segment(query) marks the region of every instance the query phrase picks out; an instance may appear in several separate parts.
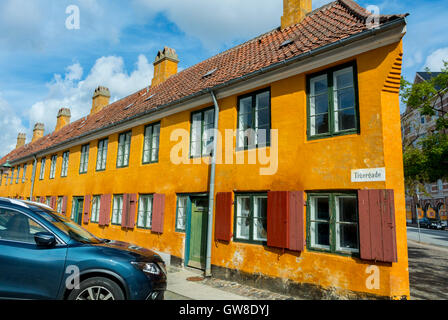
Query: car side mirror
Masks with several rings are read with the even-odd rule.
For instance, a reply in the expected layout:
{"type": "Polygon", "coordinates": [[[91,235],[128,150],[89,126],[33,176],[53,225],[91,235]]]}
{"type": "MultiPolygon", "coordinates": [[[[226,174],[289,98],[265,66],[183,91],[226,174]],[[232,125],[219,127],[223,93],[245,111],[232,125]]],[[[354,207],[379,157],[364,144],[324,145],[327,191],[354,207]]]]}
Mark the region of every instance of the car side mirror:
{"type": "Polygon", "coordinates": [[[37,232],[34,236],[35,241],[38,246],[49,247],[54,246],[56,243],[56,239],[54,235],[50,233],[46,232],[39,232],[38,234],[37,232]]]}

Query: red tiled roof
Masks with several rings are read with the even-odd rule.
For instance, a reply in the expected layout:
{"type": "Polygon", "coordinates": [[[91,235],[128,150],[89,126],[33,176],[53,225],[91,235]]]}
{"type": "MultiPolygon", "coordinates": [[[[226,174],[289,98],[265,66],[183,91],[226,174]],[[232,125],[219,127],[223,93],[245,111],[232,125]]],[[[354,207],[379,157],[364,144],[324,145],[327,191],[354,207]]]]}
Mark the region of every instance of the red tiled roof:
{"type": "MultiPolygon", "coordinates": [[[[366,10],[351,0],[338,0],[313,11],[300,23],[284,29],[276,29],[197,64],[176,74],[160,85],[148,89],[143,89],[108,106],[99,112],[76,121],[56,132],[51,133],[36,141],[14,150],[0,160],[0,164],[5,163],[7,159],[12,162],[16,161],[61,144],[70,140],[141,115],[155,109],[175,102],[179,100],[226,83],[283,61],[349,37],[366,30],[366,20],[369,14],[366,10]],[[214,73],[207,77],[202,77],[208,72],[215,69],[214,73]],[[292,40],[292,43],[282,46],[286,40],[292,40]]],[[[401,18],[407,15],[390,15],[381,17],[381,23],[401,18]]]]}

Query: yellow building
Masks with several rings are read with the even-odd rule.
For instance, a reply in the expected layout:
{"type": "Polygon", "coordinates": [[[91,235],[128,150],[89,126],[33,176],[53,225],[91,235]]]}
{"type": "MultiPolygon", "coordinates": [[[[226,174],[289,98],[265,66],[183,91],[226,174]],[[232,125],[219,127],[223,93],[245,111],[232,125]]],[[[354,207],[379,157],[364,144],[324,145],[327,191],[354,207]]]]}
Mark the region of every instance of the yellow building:
{"type": "Polygon", "coordinates": [[[174,49],[166,48],[157,54],[152,85],[109,105],[110,90],[101,86],[95,91],[90,115],[71,123],[69,110],[60,110],[56,130],[43,136],[43,124],[36,124],[34,141],[23,146],[23,134],[18,137],[18,147],[1,160],[0,196],[36,200],[47,203],[73,219],[99,237],[126,241],[157,250],[171,263],[202,269],[216,277],[246,281],[253,285],[310,298],[344,297],[355,298],[409,298],[409,284],[399,102],[398,94],[402,59],[402,40],[406,26],[405,15],[391,15],[372,20],[371,14],[351,0],[339,0],[311,12],[311,0],[286,0],[280,27],[178,73],[178,57],[174,49]],[[215,124],[218,132],[213,139],[215,124]]]}

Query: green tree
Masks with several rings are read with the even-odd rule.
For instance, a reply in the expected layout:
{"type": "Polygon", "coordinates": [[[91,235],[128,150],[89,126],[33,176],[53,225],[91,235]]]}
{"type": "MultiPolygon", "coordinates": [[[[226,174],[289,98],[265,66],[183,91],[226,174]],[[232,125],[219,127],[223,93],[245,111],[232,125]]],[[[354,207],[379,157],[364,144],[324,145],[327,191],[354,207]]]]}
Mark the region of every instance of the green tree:
{"type": "MultiPolygon", "coordinates": [[[[403,78],[401,82],[401,93],[400,93],[402,101],[411,109],[419,109],[421,115],[432,116],[437,115],[438,117],[435,130],[444,131],[448,128],[448,110],[443,108],[443,100],[448,92],[448,62],[444,62],[444,66],[439,74],[426,81],[412,84],[403,78]]],[[[426,72],[431,73],[427,67],[426,72]]]]}
{"type": "MultiPolygon", "coordinates": [[[[400,95],[403,102],[412,110],[418,110],[422,116],[437,116],[436,127],[430,132],[424,132],[424,138],[419,137],[420,130],[417,130],[417,134],[414,140],[419,139],[415,148],[413,141],[409,141],[405,142],[403,153],[404,159],[404,166],[405,184],[408,194],[413,197],[417,204],[417,191],[425,193],[424,184],[448,178],[448,111],[443,102],[448,93],[448,62],[444,62],[444,66],[440,73],[426,81],[412,84],[402,78],[400,95]]],[[[430,72],[428,68],[425,72],[430,72]]]]}

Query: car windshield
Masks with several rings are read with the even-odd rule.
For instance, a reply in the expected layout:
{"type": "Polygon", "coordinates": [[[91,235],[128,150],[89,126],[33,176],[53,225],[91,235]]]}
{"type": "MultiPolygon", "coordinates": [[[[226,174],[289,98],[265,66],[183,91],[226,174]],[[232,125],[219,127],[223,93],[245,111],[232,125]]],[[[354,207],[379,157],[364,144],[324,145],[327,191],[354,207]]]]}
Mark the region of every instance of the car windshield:
{"type": "Polygon", "coordinates": [[[96,244],[105,242],[105,240],[96,237],[80,226],[74,222],[59,214],[55,212],[51,211],[45,209],[38,211],[38,214],[51,223],[71,238],[81,243],[96,244]]]}

